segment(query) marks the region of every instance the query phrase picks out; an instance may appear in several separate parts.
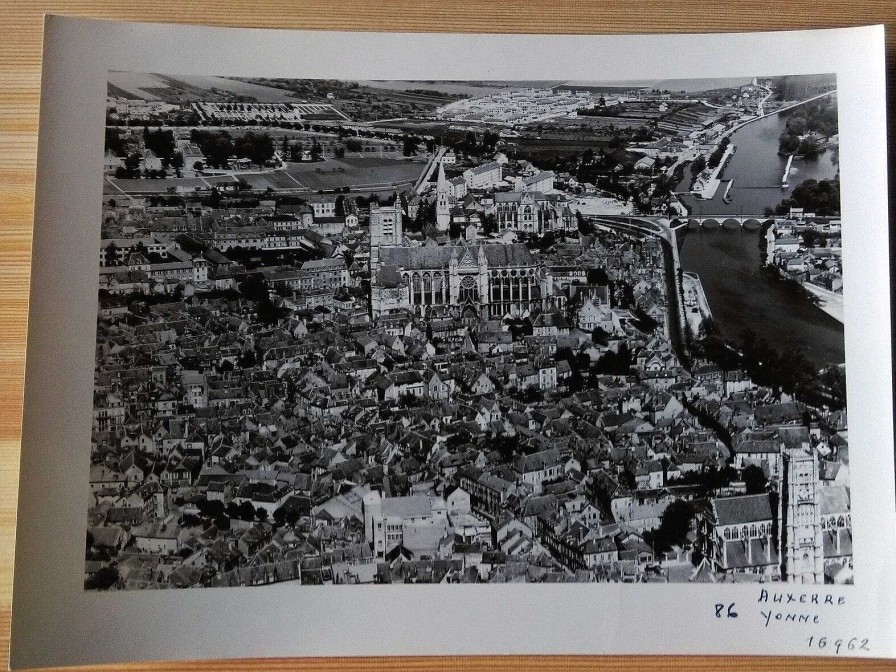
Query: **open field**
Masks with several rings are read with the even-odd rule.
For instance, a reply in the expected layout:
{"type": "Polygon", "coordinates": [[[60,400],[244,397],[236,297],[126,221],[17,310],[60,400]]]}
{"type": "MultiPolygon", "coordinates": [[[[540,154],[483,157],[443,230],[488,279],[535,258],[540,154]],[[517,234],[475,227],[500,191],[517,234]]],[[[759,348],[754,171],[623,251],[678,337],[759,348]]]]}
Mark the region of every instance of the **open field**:
{"type": "Polygon", "coordinates": [[[632,214],[633,210],[633,205],[613,197],[597,196],[583,196],[576,198],[570,206],[572,210],[588,216],[599,215],[625,215],[632,214]]]}
{"type": "Polygon", "coordinates": [[[567,82],[562,84],[552,87],[554,91],[586,91],[593,94],[600,94],[604,93],[611,94],[622,94],[637,89],[644,88],[639,86],[614,85],[592,84],[584,82],[580,83],[574,82],[567,82]]]}
{"type": "Polygon", "coordinates": [[[247,182],[254,190],[304,190],[311,191],[340,189],[346,187],[363,190],[373,190],[378,187],[388,189],[406,183],[413,183],[425,168],[425,162],[405,159],[386,159],[367,157],[347,157],[312,163],[287,163],[285,169],[262,172],[250,172],[199,178],[127,179],[107,178],[104,183],[104,193],[110,195],[125,193],[166,193],[170,188],[205,189],[216,183],[232,183],[238,178],[247,182]]]}
{"type": "Polygon", "coordinates": [[[279,170],[260,173],[240,175],[240,178],[247,182],[254,189],[263,190],[270,188],[275,190],[292,189],[300,188],[299,184],[283,171],[279,170]]]}
{"type": "Polygon", "coordinates": [[[357,82],[365,87],[384,89],[395,91],[421,90],[436,91],[442,93],[472,97],[485,96],[517,88],[550,88],[558,83],[557,81],[525,80],[501,82],[481,81],[444,81],[440,80],[426,81],[386,80],[364,80],[357,82]]]}
{"type": "Polygon", "coordinates": [[[111,194],[119,193],[123,191],[127,193],[165,193],[172,187],[178,187],[190,189],[198,188],[205,189],[216,184],[233,183],[237,179],[230,175],[220,175],[200,178],[179,178],[143,179],[125,179],[107,178],[104,182],[104,194],[111,194]]]}
{"type": "Polygon", "coordinates": [[[502,151],[512,158],[518,154],[538,158],[546,158],[560,156],[567,156],[574,153],[580,153],[588,149],[595,151],[606,146],[607,142],[594,137],[553,139],[545,138],[519,137],[514,139],[514,144],[503,147],[502,151]]]}
{"type": "Polygon", "coordinates": [[[317,163],[287,164],[286,171],[299,182],[313,191],[321,189],[327,190],[353,186],[386,185],[417,180],[425,166],[424,162],[397,159],[361,158],[348,157],[317,163]]]}
{"type": "Polygon", "coordinates": [[[104,194],[137,193],[149,192],[163,194],[167,192],[170,187],[203,188],[208,188],[208,183],[198,178],[174,178],[152,179],[123,179],[109,178],[104,181],[104,194]]]}
{"type": "Polygon", "coordinates": [[[110,71],[108,77],[108,82],[114,89],[112,93],[117,94],[122,92],[135,99],[152,100],[159,100],[158,96],[154,95],[145,89],[157,89],[165,87],[166,83],[159,76],[149,73],[145,73],[110,71]]]}
{"type": "Polygon", "coordinates": [[[111,71],[108,76],[108,81],[117,88],[144,100],[167,100],[165,89],[184,89],[195,92],[195,100],[219,100],[221,96],[210,93],[211,89],[240,96],[250,97],[260,102],[287,102],[296,100],[288,92],[280,89],[222,77],[212,76],[180,75],[162,75],[145,73],[111,71]],[[206,96],[201,95],[204,89],[206,96]]]}

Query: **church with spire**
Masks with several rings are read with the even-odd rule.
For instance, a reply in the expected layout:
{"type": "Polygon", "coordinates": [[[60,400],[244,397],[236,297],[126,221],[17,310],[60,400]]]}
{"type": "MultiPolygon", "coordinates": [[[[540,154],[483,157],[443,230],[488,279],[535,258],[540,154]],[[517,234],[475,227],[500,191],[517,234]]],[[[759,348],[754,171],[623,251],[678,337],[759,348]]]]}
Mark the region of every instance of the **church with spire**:
{"type": "MultiPolygon", "coordinates": [[[[488,319],[510,317],[525,317],[541,305],[545,291],[540,266],[525,244],[517,243],[480,242],[472,234],[467,241],[440,245],[432,237],[420,246],[402,236],[400,204],[394,208],[372,208],[370,224],[371,240],[370,268],[371,278],[371,315],[374,320],[386,315],[404,312],[427,318],[436,315],[451,315],[468,319],[488,319]]],[[[446,178],[443,165],[439,162],[435,191],[436,232],[446,234],[452,223],[453,212],[457,212],[452,184],[446,178]]]]}
{"type": "Polygon", "coordinates": [[[451,208],[452,190],[446,178],[443,165],[440,161],[438,169],[438,175],[436,189],[436,227],[439,232],[447,232],[451,223],[451,208]]]}

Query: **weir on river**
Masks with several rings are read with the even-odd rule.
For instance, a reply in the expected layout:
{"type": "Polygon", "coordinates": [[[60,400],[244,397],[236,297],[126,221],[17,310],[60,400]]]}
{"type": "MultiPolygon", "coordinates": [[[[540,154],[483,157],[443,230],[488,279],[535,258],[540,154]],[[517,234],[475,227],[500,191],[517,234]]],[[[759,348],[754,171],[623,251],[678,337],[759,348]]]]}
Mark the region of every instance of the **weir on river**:
{"type": "Polygon", "coordinates": [[[789,187],[788,181],[788,177],[791,169],[794,157],[794,154],[790,154],[785,167],[784,170],[781,185],[783,189],[789,187]]]}

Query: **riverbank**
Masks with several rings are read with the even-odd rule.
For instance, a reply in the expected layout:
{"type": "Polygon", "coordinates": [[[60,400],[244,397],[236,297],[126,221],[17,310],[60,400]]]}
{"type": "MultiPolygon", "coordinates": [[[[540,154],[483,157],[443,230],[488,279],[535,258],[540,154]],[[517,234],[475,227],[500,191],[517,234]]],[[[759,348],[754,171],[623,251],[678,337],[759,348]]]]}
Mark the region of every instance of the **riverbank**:
{"type": "Polygon", "coordinates": [[[682,289],[686,322],[691,335],[695,338],[699,337],[704,323],[712,321],[712,313],[701,282],[697,274],[690,272],[682,272],[682,289]]]}
{"type": "Polygon", "coordinates": [[[627,217],[616,220],[595,217],[588,220],[598,229],[621,230],[640,236],[650,236],[660,241],[664,255],[664,272],[666,283],[667,318],[664,322],[664,335],[670,342],[674,351],[685,365],[690,361],[688,352],[685,347],[684,331],[686,320],[684,312],[683,294],[680,283],[681,264],[675,231],[665,223],[651,217],[627,217]]]}
{"type": "Polygon", "coordinates": [[[734,145],[729,142],[725,149],[723,154],[715,168],[714,167],[707,177],[698,176],[691,189],[691,192],[703,200],[712,200],[721,184],[722,180],[720,179],[726,164],[736,149],[734,145]]]}
{"type": "Polygon", "coordinates": [[[808,282],[803,282],[802,285],[805,289],[820,299],[820,303],[817,304],[819,308],[842,324],[844,323],[844,308],[843,295],[823,288],[808,282]]]}

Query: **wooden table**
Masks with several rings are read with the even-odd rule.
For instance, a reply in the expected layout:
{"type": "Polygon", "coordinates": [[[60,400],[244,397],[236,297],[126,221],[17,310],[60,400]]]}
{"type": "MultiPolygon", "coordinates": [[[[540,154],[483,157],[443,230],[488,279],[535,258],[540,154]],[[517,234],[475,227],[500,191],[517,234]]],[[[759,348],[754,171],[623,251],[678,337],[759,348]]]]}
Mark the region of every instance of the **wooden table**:
{"type": "MultiPolygon", "coordinates": [[[[281,0],[148,0],[144,2],[0,0],[0,664],[7,666],[22,391],[27,314],[34,175],[37,139],[43,13],[56,13],[130,20],[200,23],[209,25],[318,29],[475,32],[551,32],[574,33],[687,32],[820,28],[883,23],[888,26],[887,57],[890,75],[896,63],[896,0],[628,0],[624,2],[576,2],[547,0],[436,2],[420,0],[346,0],[337,4],[321,0],[288,3],[281,0]]],[[[896,670],[896,662],[823,659],[743,658],[581,657],[545,658],[506,657],[500,658],[325,659],[127,666],[128,670],[244,670],[389,670],[400,668],[410,670],[698,670],[896,670]]],[[[890,119],[895,97],[892,76],[889,83],[890,119]]]]}

